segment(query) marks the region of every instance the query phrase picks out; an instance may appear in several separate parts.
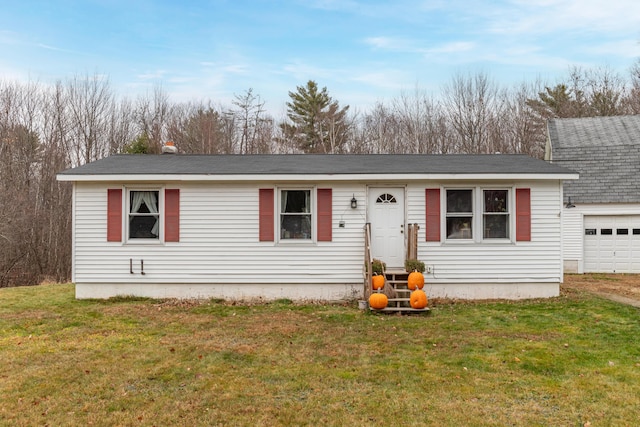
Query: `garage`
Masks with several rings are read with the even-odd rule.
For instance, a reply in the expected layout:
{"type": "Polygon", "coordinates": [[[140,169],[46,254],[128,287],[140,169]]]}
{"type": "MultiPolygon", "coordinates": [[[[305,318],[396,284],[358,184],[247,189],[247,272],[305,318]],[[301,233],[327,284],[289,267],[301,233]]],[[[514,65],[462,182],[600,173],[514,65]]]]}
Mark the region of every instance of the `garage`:
{"type": "Polygon", "coordinates": [[[640,215],[598,216],[584,216],[584,272],[631,273],[640,273],[640,215]]]}

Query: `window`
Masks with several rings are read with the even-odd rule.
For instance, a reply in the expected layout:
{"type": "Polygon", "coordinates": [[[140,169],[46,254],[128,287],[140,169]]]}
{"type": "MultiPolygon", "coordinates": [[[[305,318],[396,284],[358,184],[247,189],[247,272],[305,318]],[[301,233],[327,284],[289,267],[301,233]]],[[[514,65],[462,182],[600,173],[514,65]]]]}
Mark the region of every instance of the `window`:
{"type": "Polygon", "coordinates": [[[273,242],[277,240],[283,242],[293,242],[297,241],[310,242],[332,242],[333,217],[332,188],[304,189],[288,189],[260,188],[258,194],[259,220],[258,228],[259,232],[258,237],[260,242],[273,242]]]}
{"type": "Polygon", "coordinates": [[[122,242],[124,235],[129,242],[146,242],[151,241],[180,242],[180,189],[148,190],[127,190],[122,187],[107,189],[107,242],[122,242]]]}
{"type": "Polygon", "coordinates": [[[393,204],[398,203],[396,199],[393,195],[386,193],[379,196],[376,201],[377,204],[393,204]]]}
{"type": "MultiPolygon", "coordinates": [[[[520,217],[512,214],[514,200],[511,199],[511,189],[486,189],[479,187],[469,189],[446,189],[446,205],[445,209],[446,217],[445,224],[447,240],[465,240],[478,241],[493,239],[510,239],[515,229],[517,241],[530,241],[530,196],[529,189],[516,189],[516,208],[520,206],[520,217]],[[516,233],[521,229],[521,234],[516,233]]],[[[433,211],[438,209],[437,204],[437,193],[427,190],[427,217],[431,211],[434,218],[429,217],[427,231],[434,226],[437,212],[434,216],[433,211]],[[433,193],[430,200],[428,196],[433,193]]]]}
{"type": "Polygon", "coordinates": [[[612,235],[613,233],[611,228],[604,228],[600,230],[600,234],[603,235],[612,235]]]}
{"type": "Polygon", "coordinates": [[[484,206],[483,217],[483,238],[488,239],[499,238],[504,239],[509,238],[509,227],[508,190],[483,190],[483,197],[484,206]]]}
{"type": "Polygon", "coordinates": [[[129,191],[128,234],[129,239],[159,239],[160,222],[159,207],[159,191],[133,191],[129,191]]]}
{"type": "Polygon", "coordinates": [[[312,239],[312,225],[311,202],[311,190],[280,190],[280,213],[279,217],[280,229],[280,238],[285,240],[289,239],[308,240],[312,239]]]}
{"type": "Polygon", "coordinates": [[[598,234],[596,232],[597,230],[593,228],[587,228],[589,229],[585,229],[585,235],[594,235],[598,234]]]}
{"type": "Polygon", "coordinates": [[[473,190],[467,189],[450,189],[446,191],[446,233],[447,239],[473,239],[472,229],[473,219],[473,190]]]}
{"type": "Polygon", "coordinates": [[[619,235],[628,235],[629,233],[629,229],[623,228],[619,228],[616,230],[616,234],[619,235]]]}
{"type": "Polygon", "coordinates": [[[636,228],[635,227],[632,231],[632,234],[635,235],[640,235],[640,229],[636,228]]]}

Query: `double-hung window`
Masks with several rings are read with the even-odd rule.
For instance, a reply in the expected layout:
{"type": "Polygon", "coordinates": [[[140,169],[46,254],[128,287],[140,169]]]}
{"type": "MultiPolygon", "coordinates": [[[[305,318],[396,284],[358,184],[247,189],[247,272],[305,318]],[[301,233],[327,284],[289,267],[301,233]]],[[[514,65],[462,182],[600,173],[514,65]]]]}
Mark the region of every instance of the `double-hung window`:
{"type": "Polygon", "coordinates": [[[332,241],[333,215],[332,188],[261,188],[258,193],[259,217],[259,241],[264,242],[303,242],[307,243],[326,242],[332,241]]]}
{"type": "Polygon", "coordinates": [[[446,193],[446,235],[447,239],[473,239],[473,224],[474,220],[473,207],[473,189],[449,189],[446,193]]]}
{"type": "Polygon", "coordinates": [[[474,188],[446,189],[446,239],[451,240],[467,240],[476,241],[494,239],[509,239],[511,226],[510,203],[510,191],[506,189],[487,189],[479,187],[474,188]]]}
{"type": "Polygon", "coordinates": [[[483,190],[483,239],[508,239],[510,235],[509,193],[508,190],[483,190]]]}
{"type": "Polygon", "coordinates": [[[180,242],[180,189],[157,189],[123,188],[107,188],[107,242],[122,242],[124,237],[125,241],[142,243],[153,242],[180,242]]]}
{"type": "Polygon", "coordinates": [[[280,236],[281,240],[312,240],[312,220],[311,189],[284,189],[280,191],[280,207],[279,214],[280,236]]]}
{"type": "Polygon", "coordinates": [[[159,190],[146,191],[130,190],[128,203],[128,239],[159,239],[160,235],[159,190]]]}

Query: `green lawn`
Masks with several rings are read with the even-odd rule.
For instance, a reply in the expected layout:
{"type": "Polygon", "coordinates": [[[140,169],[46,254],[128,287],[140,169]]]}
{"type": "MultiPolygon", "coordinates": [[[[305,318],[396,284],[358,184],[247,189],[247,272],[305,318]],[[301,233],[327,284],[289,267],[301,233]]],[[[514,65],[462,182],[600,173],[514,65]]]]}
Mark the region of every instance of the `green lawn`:
{"type": "Polygon", "coordinates": [[[215,301],[187,302],[123,299],[104,301],[75,301],[71,284],[0,289],[0,425],[24,426],[109,425],[203,425],[409,426],[413,425],[476,426],[485,425],[634,426],[640,418],[640,310],[573,291],[554,299],[522,302],[436,303],[428,316],[390,316],[359,311],[355,305],[294,305],[285,301],[261,305],[233,305],[215,301]]]}

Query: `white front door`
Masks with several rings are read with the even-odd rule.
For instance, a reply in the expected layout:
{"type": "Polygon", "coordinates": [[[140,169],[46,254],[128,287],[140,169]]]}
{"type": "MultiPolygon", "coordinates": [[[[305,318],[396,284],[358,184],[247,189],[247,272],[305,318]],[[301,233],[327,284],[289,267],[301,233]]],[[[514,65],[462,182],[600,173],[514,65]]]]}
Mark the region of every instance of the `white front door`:
{"type": "Polygon", "coordinates": [[[404,228],[405,216],[404,188],[371,187],[369,191],[368,200],[368,220],[371,224],[371,247],[372,257],[382,260],[387,264],[387,268],[404,266],[405,232],[404,228]]]}

